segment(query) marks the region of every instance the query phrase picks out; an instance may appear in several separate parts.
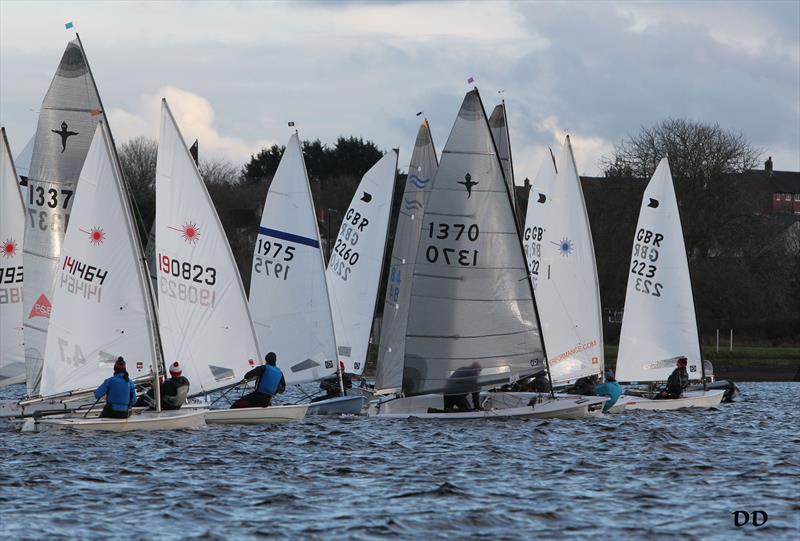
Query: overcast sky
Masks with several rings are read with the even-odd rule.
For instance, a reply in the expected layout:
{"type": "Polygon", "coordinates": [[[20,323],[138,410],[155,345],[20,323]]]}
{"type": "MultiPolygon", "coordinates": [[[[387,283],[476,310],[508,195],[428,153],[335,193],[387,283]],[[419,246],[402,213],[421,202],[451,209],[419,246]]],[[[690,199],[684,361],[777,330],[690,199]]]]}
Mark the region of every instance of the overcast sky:
{"type": "Polygon", "coordinates": [[[3,0],[0,5],[0,123],[7,127],[12,148],[18,153],[35,131],[38,109],[68,40],[75,36],[63,23],[72,20],[80,33],[117,141],[141,135],[156,137],[159,99],[166,96],[188,141],[199,137],[202,158],[224,158],[240,166],[264,145],[285,143],[289,136],[287,121],[295,121],[302,138],[333,143],[338,135],[358,135],[375,141],[382,149],[401,147],[401,164],[408,162],[421,111],[429,118],[438,151],[443,147],[471,75],[475,78],[488,111],[503,96],[507,102],[516,180],[535,174],[547,146],[562,142],[565,129],[571,134],[580,174],[599,175],[599,161],[625,135],[670,116],[712,122],[740,132],[772,157],[778,170],[800,170],[800,1],[767,2],[443,2],[277,2],[22,2],[3,0]]]}

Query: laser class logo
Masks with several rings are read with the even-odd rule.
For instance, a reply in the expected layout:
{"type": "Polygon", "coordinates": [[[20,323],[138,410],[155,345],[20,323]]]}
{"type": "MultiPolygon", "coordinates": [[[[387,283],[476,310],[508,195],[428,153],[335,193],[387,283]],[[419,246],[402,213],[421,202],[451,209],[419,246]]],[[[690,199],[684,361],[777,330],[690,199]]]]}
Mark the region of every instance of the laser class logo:
{"type": "Polygon", "coordinates": [[[80,231],[88,235],[90,245],[98,246],[101,245],[104,241],[106,237],[104,230],[100,227],[93,227],[88,231],[80,228],[80,231]]]}
{"type": "Polygon", "coordinates": [[[12,239],[6,239],[2,245],[2,257],[9,259],[15,257],[18,251],[18,246],[16,242],[12,239]]]}
{"type": "Polygon", "coordinates": [[[199,240],[200,236],[199,228],[195,223],[186,221],[181,227],[176,227],[168,226],[168,228],[179,232],[186,243],[195,244],[199,240]]]}

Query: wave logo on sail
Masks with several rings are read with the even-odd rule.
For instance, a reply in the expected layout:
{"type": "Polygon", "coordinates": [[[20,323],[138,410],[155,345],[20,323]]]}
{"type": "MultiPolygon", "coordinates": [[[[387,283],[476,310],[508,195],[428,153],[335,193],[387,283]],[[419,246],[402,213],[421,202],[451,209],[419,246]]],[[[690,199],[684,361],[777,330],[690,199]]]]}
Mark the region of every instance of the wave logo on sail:
{"type": "Polygon", "coordinates": [[[6,239],[2,246],[2,256],[9,259],[16,256],[17,252],[17,243],[12,239],[6,239]]]}
{"type": "Polygon", "coordinates": [[[199,239],[200,235],[199,229],[195,223],[191,222],[186,222],[180,227],[176,227],[168,226],[169,229],[180,232],[183,239],[188,243],[192,244],[196,243],[199,239]]]}
{"type": "Polygon", "coordinates": [[[411,174],[408,178],[408,182],[421,189],[424,189],[431,179],[430,178],[424,179],[420,179],[416,174],[411,174]]]}
{"type": "Polygon", "coordinates": [[[50,302],[44,294],[41,294],[33,306],[29,316],[29,320],[35,317],[44,317],[49,319],[51,314],[52,307],[50,302]]]}
{"type": "Polygon", "coordinates": [[[90,244],[97,246],[103,243],[106,237],[103,229],[99,227],[94,227],[87,231],[81,228],[80,231],[88,235],[90,244]]]}
{"type": "Polygon", "coordinates": [[[404,198],[405,205],[405,209],[407,210],[422,209],[423,207],[422,203],[414,199],[410,199],[406,198],[405,200],[404,198]]]}

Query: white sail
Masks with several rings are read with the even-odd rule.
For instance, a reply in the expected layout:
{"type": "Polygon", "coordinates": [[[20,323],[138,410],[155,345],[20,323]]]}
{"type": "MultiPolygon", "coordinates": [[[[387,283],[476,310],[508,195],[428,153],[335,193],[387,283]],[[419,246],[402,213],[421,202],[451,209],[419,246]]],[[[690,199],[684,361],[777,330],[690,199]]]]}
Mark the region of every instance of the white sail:
{"type": "Polygon", "coordinates": [[[544,357],[525,261],[508,189],[478,92],[474,89],[466,95],[445,147],[424,212],[422,231],[415,264],[408,321],[403,384],[406,395],[446,391],[455,382],[463,392],[515,380],[544,369],[544,357]],[[455,381],[465,370],[474,374],[470,381],[455,381]]]}
{"type": "Polygon", "coordinates": [[[489,119],[489,124],[503,170],[504,176],[510,192],[512,200],[512,205],[516,211],[517,206],[511,150],[506,111],[505,102],[494,107],[489,119]]]}
{"type": "Polygon", "coordinates": [[[130,376],[136,378],[146,376],[158,361],[152,308],[139,242],[124,186],[114,158],[112,145],[103,123],[99,123],[79,178],[79,188],[74,197],[70,225],[65,236],[54,293],[41,382],[41,396],[47,396],[94,388],[113,373],[113,365],[119,355],[125,358],[130,376]]]}
{"type": "Polygon", "coordinates": [[[667,158],[663,158],[644,192],[632,252],[617,362],[616,377],[618,381],[637,382],[664,381],[675,368],[675,356],[687,356],[689,379],[700,379],[702,374],[701,359],[694,303],[681,222],[670,170],[667,158]]]}
{"type": "Polygon", "coordinates": [[[24,323],[28,391],[30,395],[37,394],[52,303],[52,294],[59,268],[64,235],[80,173],[97,124],[104,116],[94,82],[80,42],[76,39],[69,42],[41,107],[29,171],[26,203],[27,219],[24,249],[25,278],[24,323]]]}
{"type": "Polygon", "coordinates": [[[23,329],[23,240],[25,229],[25,211],[20,192],[19,181],[6,136],[5,128],[0,128],[2,135],[0,154],[0,244],[0,311],[0,387],[24,381],[25,371],[25,359],[23,329]]]}
{"type": "Polygon", "coordinates": [[[369,339],[373,321],[386,243],[398,157],[397,151],[393,150],[385,155],[364,175],[344,217],[335,244],[332,249],[326,273],[339,358],[348,373],[361,374],[365,368],[369,339]]]}
{"type": "Polygon", "coordinates": [[[289,140],[269,189],[254,250],[250,288],[250,309],[262,352],[276,352],[278,364],[288,384],[315,381],[336,372],[337,352],[325,274],[325,264],[321,249],[314,205],[299,139],[295,133],[289,140]]]}
{"type": "Polygon", "coordinates": [[[35,140],[35,135],[30,138],[28,142],[23,149],[17,156],[14,163],[15,163],[17,174],[20,180],[27,179],[29,172],[33,155],[33,151],[35,140]]]}
{"type": "Polygon", "coordinates": [[[529,258],[529,268],[541,319],[543,337],[546,345],[551,379],[554,385],[564,384],[589,375],[603,375],[603,340],[599,290],[592,237],[581,186],[568,135],[557,162],[557,177],[554,172],[551,156],[545,158],[543,176],[535,179],[530,193],[523,237],[529,258]]]}
{"type": "Polygon", "coordinates": [[[423,211],[430,191],[431,183],[438,166],[438,162],[428,123],[426,119],[419,128],[409,166],[408,173],[399,212],[384,305],[375,388],[386,393],[400,391],[402,386],[403,366],[405,351],[405,337],[408,318],[412,276],[422,225],[423,211]]]}
{"type": "Polygon", "coordinates": [[[208,392],[238,383],[247,371],[260,362],[259,350],[240,276],[227,239],[207,190],[166,102],[162,100],[161,120],[156,175],[156,251],[159,280],[158,313],[165,363],[181,362],[185,376],[190,380],[193,393],[208,392]]]}

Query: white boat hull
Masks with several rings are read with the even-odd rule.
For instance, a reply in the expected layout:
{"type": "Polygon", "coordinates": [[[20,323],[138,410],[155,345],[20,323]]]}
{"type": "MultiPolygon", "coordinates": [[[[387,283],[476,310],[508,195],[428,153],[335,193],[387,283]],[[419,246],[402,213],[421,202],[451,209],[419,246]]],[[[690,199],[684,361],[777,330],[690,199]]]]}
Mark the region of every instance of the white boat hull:
{"type": "Polygon", "coordinates": [[[628,395],[621,396],[611,411],[614,412],[620,408],[624,408],[624,411],[637,410],[675,410],[685,408],[718,408],[725,393],[725,390],[710,390],[708,391],[693,391],[685,392],[684,395],[676,399],[651,399],[643,397],[628,395]]]}
{"type": "Polygon", "coordinates": [[[175,410],[158,412],[151,411],[135,413],[127,419],[113,419],[93,417],[87,418],[81,416],[64,416],[26,419],[22,427],[22,431],[38,432],[62,429],[119,432],[191,429],[205,427],[205,411],[189,411],[175,410]]]}
{"type": "Polygon", "coordinates": [[[262,424],[283,423],[303,420],[307,412],[309,404],[302,404],[298,405],[293,405],[262,407],[209,410],[205,415],[206,424],[250,424],[255,425],[262,424]]]}
{"type": "Polygon", "coordinates": [[[313,402],[309,405],[306,416],[329,415],[357,415],[361,414],[365,398],[361,396],[347,396],[343,397],[338,397],[322,401],[313,402]]]}
{"type": "Polygon", "coordinates": [[[442,410],[444,403],[442,395],[425,395],[403,398],[391,399],[371,404],[368,412],[370,416],[386,418],[411,418],[460,420],[471,419],[502,419],[511,418],[544,419],[554,418],[567,419],[577,419],[594,415],[596,411],[602,412],[602,407],[608,397],[590,397],[564,396],[553,398],[546,394],[530,393],[498,393],[484,393],[483,410],[463,412],[437,412],[429,413],[429,409],[442,410]]]}

